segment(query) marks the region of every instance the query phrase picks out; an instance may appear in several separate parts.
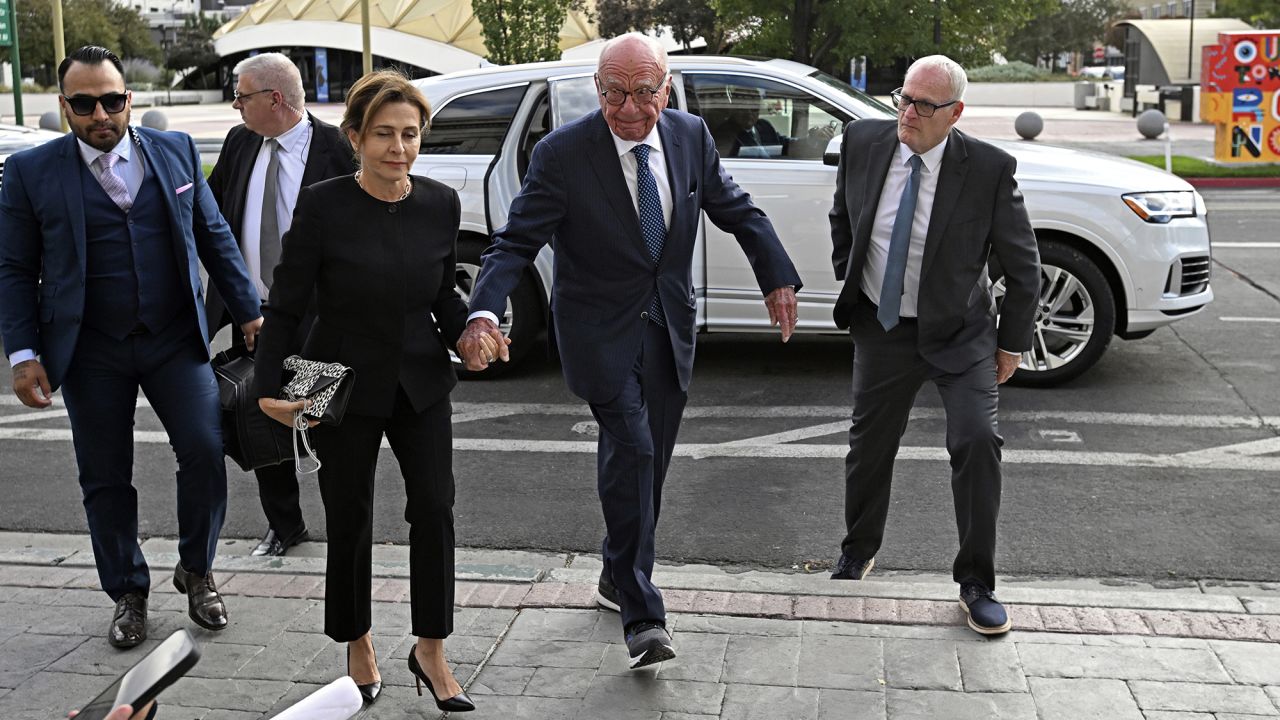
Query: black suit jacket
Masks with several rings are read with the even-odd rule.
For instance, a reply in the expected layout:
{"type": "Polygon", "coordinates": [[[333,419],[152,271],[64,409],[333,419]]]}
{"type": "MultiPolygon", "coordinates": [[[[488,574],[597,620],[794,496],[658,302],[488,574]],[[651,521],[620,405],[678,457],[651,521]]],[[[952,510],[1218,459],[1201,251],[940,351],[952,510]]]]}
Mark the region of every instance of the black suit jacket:
{"type": "MultiPolygon", "coordinates": [[[[926,236],[917,307],[919,353],[933,364],[949,372],[960,372],[998,348],[1017,353],[1030,348],[1040,280],[1038,248],[1014,174],[1017,162],[1006,152],[952,129],[944,154],[926,236]],[[993,251],[1004,269],[1006,290],[997,331],[995,306],[987,275],[987,260],[993,251]]],[[[899,149],[895,120],[859,120],[846,125],[833,207],[829,214],[833,246],[832,260],[837,279],[845,281],[833,312],[837,326],[848,328],[851,308],[858,302],[861,277],[881,192],[891,160],[899,149]]]]}
{"type": "Polygon", "coordinates": [[[723,169],[710,133],[699,117],[668,108],[657,123],[674,206],[660,261],[655,265],[645,244],[638,217],[608,125],[599,110],[558,129],[536,144],[523,187],[511,206],[506,225],[495,233],[471,297],[472,310],[489,310],[500,317],[525,268],[548,242],[554,242],[554,275],[552,311],[565,379],[571,391],[589,402],[605,402],[617,395],[638,354],[647,320],[643,317],[656,288],[665,313],[679,387],[687,389],[692,371],[696,327],[692,260],[701,212],[724,231],[734,234],[748,259],[763,295],[788,284],[798,290],[802,282],[767,217],[723,169]]]}
{"type": "Polygon", "coordinates": [[[460,206],[456,191],[436,181],[414,176],[412,194],[403,202],[389,203],[375,199],[359,188],[352,175],[323,181],[301,191],[290,230],[285,235],[256,352],[255,373],[259,397],[278,397],[282,365],[314,294],[317,308],[316,318],[301,354],[308,359],[341,363],[355,369],[355,383],[347,411],[365,416],[390,417],[399,385],[419,412],[445,396],[457,382],[447,348],[454,348],[466,322],[467,307],[456,291],[456,241],[460,220],[460,206]]]}
{"type": "MultiPolygon", "coordinates": [[[[262,145],[263,137],[251,131],[242,124],[233,128],[227,135],[216,163],[207,181],[223,216],[231,227],[239,243],[243,225],[247,189],[251,173],[262,145]]],[[[353,151],[339,128],[319,120],[309,113],[306,120],[312,124],[312,138],[300,187],[306,187],[322,180],[352,174],[356,168],[353,151]]],[[[216,288],[210,288],[206,300],[206,316],[210,338],[231,320],[224,311],[223,299],[216,288]]],[[[299,342],[304,338],[309,324],[305,322],[300,328],[299,342]]]]}

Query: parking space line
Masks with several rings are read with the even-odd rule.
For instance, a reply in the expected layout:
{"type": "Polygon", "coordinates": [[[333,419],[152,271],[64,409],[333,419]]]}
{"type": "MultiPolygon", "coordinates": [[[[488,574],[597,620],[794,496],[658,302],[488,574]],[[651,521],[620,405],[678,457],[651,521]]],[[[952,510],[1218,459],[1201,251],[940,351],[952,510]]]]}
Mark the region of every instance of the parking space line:
{"type": "Polygon", "coordinates": [[[1223,322],[1242,322],[1247,323],[1251,322],[1264,323],[1280,323],[1280,318],[1270,317],[1258,317],[1236,316],[1220,316],[1219,320],[1223,322]]]}
{"type": "Polygon", "coordinates": [[[1255,249],[1275,249],[1280,248],[1280,242],[1217,242],[1215,241],[1211,243],[1211,248],[1255,249]]]}

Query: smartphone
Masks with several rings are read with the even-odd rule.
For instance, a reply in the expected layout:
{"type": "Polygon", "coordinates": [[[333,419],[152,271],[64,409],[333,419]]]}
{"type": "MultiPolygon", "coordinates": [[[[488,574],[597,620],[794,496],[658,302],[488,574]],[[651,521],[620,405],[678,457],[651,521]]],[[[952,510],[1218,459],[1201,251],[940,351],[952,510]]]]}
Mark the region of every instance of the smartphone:
{"type": "Polygon", "coordinates": [[[193,667],[199,659],[200,653],[194,640],[186,629],[178,629],[83,708],[75,720],[103,720],[114,708],[127,704],[138,710],[154,699],[164,690],[193,667]]]}

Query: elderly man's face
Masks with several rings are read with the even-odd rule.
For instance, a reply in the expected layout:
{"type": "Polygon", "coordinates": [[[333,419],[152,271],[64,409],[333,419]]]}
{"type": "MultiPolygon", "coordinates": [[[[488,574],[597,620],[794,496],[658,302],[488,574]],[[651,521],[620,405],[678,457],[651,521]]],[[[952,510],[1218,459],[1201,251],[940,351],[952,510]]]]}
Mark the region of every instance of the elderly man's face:
{"type": "Polygon", "coordinates": [[[669,99],[669,81],[662,63],[647,44],[637,41],[620,43],[601,56],[597,73],[597,82],[600,92],[619,91],[629,93],[620,105],[610,105],[604,96],[600,97],[601,108],[606,122],[614,134],[625,140],[638,141],[646,137],[656,124],[669,99]],[[656,90],[648,103],[637,103],[634,93],[639,90],[656,90]]]}
{"type": "MultiPolygon", "coordinates": [[[[915,108],[914,104],[904,106],[898,113],[898,136],[901,142],[909,147],[915,154],[923,154],[943,141],[962,114],[964,107],[963,101],[937,110],[931,117],[922,117],[915,108]]],[[[903,85],[903,94],[915,100],[920,100],[940,105],[954,100],[949,79],[941,69],[925,67],[908,74],[903,85]]]]}

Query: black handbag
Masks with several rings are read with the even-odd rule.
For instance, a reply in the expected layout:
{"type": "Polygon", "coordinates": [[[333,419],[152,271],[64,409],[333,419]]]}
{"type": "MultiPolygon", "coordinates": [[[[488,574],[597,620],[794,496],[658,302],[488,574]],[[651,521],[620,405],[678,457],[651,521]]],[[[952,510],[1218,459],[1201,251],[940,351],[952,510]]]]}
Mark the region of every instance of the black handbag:
{"type": "Polygon", "coordinates": [[[306,409],[294,413],[294,426],[293,449],[296,460],[300,463],[301,457],[297,447],[297,439],[300,435],[307,454],[315,461],[315,467],[301,472],[308,473],[317,471],[322,464],[310,447],[308,431],[309,420],[313,420],[333,425],[340,424],[346,410],[355,378],[354,370],[341,364],[309,360],[293,355],[286,358],[283,364],[281,398],[293,402],[302,400],[309,401],[306,409]]]}
{"type": "Polygon", "coordinates": [[[291,428],[271,418],[261,411],[254,387],[254,358],[242,345],[217,354],[212,363],[218,386],[224,451],[242,470],[247,471],[280,464],[295,458],[291,428]]]}

